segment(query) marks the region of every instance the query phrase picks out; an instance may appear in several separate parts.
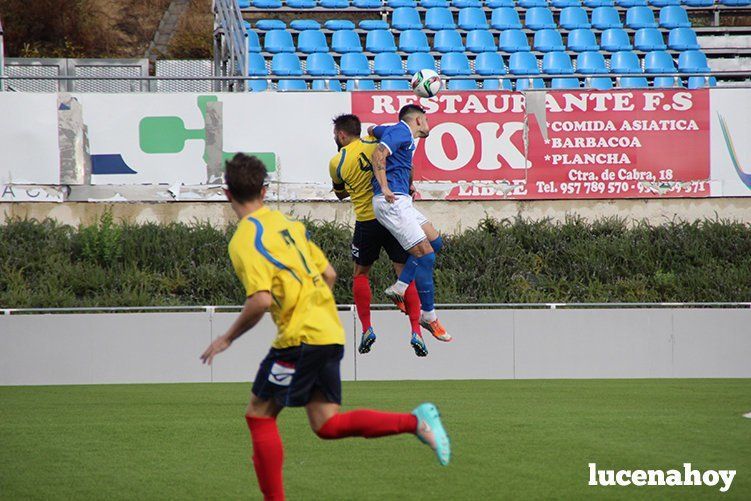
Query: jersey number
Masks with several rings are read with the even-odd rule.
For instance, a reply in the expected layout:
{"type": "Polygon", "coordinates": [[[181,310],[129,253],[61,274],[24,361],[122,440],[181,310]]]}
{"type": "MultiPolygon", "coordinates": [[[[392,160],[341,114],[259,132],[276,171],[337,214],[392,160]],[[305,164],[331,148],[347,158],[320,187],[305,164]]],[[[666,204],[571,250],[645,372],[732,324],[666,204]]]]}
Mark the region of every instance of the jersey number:
{"type": "Polygon", "coordinates": [[[373,170],[372,164],[368,156],[364,153],[360,153],[358,157],[358,164],[361,171],[366,172],[372,172],[373,170]]]}
{"type": "Polygon", "coordinates": [[[280,231],[280,233],[285,242],[289,246],[293,246],[297,252],[306,271],[310,276],[311,271],[305,258],[303,254],[297,245],[296,242],[288,230],[284,230],[280,231]]]}

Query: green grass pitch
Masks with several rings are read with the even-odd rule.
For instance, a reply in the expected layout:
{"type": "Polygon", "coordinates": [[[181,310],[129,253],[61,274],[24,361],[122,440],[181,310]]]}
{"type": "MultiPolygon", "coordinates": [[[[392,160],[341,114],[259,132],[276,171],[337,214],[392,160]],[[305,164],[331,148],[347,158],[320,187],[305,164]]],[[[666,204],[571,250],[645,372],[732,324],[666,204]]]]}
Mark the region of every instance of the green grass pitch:
{"type": "MultiPolygon", "coordinates": [[[[451,466],[439,467],[431,451],[409,435],[370,440],[355,438],[322,442],[310,430],[303,410],[289,408],[280,416],[280,429],[285,447],[285,481],[289,500],[406,500],[579,499],[585,496],[632,499],[695,498],[751,499],[751,420],[741,416],[751,410],[751,380],[540,380],[508,381],[353,382],[344,384],[345,409],[363,407],[406,412],[424,400],[438,403],[454,446],[451,466]],[[722,494],[717,487],[587,487],[589,462],[615,469],[679,468],[687,461],[697,469],[737,469],[730,492],[722,494]]],[[[0,388],[0,499],[260,499],[250,461],[251,447],[243,416],[250,384],[176,384],[0,388]]]]}

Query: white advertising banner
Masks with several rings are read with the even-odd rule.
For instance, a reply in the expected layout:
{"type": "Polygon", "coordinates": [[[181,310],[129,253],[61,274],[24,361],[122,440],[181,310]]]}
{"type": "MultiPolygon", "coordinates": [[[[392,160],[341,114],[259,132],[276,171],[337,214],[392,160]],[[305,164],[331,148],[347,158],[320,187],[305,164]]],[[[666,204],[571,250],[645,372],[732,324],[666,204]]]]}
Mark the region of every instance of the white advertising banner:
{"type": "Polygon", "coordinates": [[[711,126],[710,150],[711,177],[719,182],[713,183],[712,196],[734,197],[743,196],[751,196],[751,89],[711,89],[710,94],[711,126]]]}

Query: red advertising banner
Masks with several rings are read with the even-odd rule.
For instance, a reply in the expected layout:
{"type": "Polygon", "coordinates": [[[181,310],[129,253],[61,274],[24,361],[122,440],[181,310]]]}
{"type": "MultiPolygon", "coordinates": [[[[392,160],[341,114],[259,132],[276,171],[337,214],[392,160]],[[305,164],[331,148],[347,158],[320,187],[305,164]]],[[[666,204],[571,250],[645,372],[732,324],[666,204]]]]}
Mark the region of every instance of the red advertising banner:
{"type": "Polygon", "coordinates": [[[705,197],[710,196],[710,137],[709,90],[655,90],[645,91],[575,92],[554,90],[546,94],[546,113],[548,140],[544,139],[536,118],[525,113],[525,96],[520,93],[475,92],[443,93],[432,99],[419,99],[412,94],[394,93],[352,93],[352,110],[366,124],[395,123],[400,106],[416,102],[427,110],[431,127],[431,136],[418,142],[413,162],[416,180],[444,187],[446,199],[569,199],[592,198],[705,197]],[[528,124],[528,145],[525,164],[525,116],[528,124]]]}

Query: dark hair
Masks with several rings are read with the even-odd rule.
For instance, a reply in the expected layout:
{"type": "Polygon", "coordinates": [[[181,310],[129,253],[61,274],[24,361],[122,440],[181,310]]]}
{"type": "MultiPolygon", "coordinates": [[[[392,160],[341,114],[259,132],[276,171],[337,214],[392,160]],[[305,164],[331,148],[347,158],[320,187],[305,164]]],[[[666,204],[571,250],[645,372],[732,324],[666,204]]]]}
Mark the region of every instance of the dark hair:
{"type": "Polygon", "coordinates": [[[254,156],[249,156],[242,153],[238,153],[230,160],[226,161],[224,179],[228,190],[234,199],[241,203],[243,203],[260,198],[262,188],[267,185],[266,179],[267,175],[266,167],[261,160],[254,156]]]}
{"type": "Polygon", "coordinates": [[[401,108],[399,112],[399,121],[404,120],[408,117],[417,113],[425,114],[427,112],[423,108],[417,105],[413,104],[408,104],[401,108]]]}
{"type": "Polygon", "coordinates": [[[342,131],[351,136],[360,136],[362,131],[360,118],[353,114],[343,114],[337,116],[332,120],[336,131],[342,131]]]}

